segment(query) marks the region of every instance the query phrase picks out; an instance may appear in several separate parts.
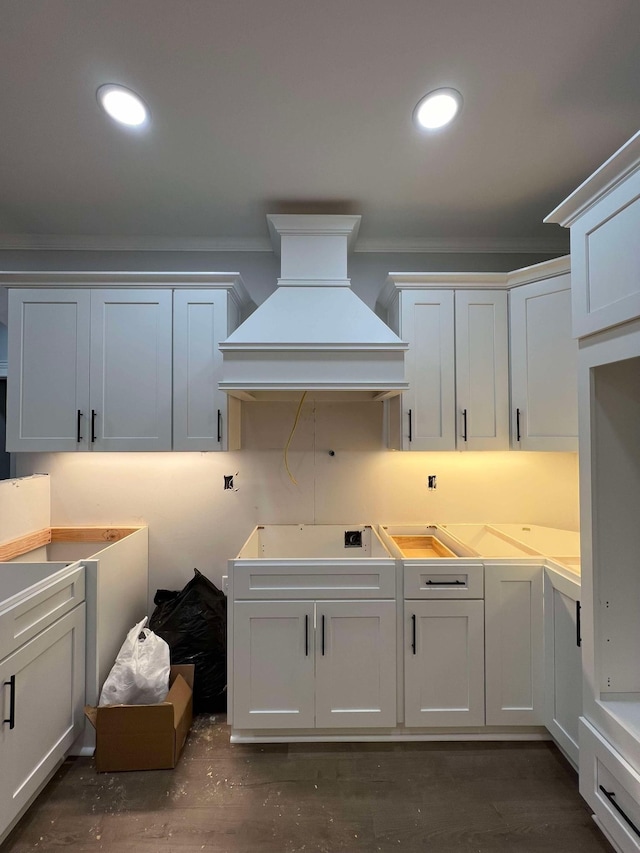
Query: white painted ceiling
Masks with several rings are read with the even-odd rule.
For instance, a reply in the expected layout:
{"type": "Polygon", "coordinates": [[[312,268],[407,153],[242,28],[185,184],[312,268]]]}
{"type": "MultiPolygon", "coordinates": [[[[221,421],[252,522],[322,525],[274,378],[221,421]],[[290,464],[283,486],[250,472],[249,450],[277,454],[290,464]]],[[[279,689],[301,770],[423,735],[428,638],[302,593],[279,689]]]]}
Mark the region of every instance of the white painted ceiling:
{"type": "Polygon", "coordinates": [[[562,250],[567,236],[558,226],[542,224],[543,217],[640,127],[640,2],[635,0],[233,0],[0,0],[0,248],[50,246],[268,248],[266,212],[359,212],[363,217],[357,249],[416,250],[435,246],[562,250]],[[152,108],[152,125],[144,135],[126,132],[109,122],[96,105],[95,90],[104,82],[122,83],[138,91],[152,108]],[[455,86],[464,96],[464,110],[455,125],[438,134],[422,135],[411,126],[411,111],[423,93],[440,86],[455,86]]]}

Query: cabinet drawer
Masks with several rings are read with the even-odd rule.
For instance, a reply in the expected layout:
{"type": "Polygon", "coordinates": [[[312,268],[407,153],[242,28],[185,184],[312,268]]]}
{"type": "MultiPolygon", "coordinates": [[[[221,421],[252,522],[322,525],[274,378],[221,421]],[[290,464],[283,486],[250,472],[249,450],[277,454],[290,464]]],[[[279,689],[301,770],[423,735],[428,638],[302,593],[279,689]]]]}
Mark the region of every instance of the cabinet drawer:
{"type": "Polygon", "coordinates": [[[594,811],[597,820],[603,829],[620,848],[626,851],[640,851],[640,774],[582,717],[580,723],[580,792],[594,811]]]}
{"type": "Polygon", "coordinates": [[[262,561],[258,564],[236,565],[231,564],[230,571],[232,578],[234,599],[338,599],[395,598],[396,574],[396,565],[394,560],[366,560],[360,564],[324,565],[311,561],[296,561],[289,565],[280,561],[262,561]]]}
{"type": "Polygon", "coordinates": [[[432,563],[413,563],[409,565],[404,564],[404,598],[409,599],[482,599],[484,592],[484,580],[483,565],[479,563],[462,563],[458,562],[454,564],[441,562],[436,564],[432,563]]]}
{"type": "Polygon", "coordinates": [[[61,573],[56,573],[48,584],[35,590],[32,594],[19,599],[4,609],[0,604],[0,660],[9,654],[85,600],[85,586],[84,567],[79,565],[61,573]]]}

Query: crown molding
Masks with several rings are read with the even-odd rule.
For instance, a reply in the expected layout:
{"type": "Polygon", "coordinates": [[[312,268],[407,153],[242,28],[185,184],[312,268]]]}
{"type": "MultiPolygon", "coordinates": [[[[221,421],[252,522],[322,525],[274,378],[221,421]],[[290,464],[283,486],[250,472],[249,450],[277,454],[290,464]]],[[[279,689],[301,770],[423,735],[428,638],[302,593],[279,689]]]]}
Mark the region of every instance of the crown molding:
{"type": "Polygon", "coordinates": [[[401,238],[390,240],[358,239],[354,251],[358,253],[457,253],[464,254],[468,253],[523,254],[565,254],[568,250],[568,239],[565,233],[559,232],[553,237],[541,239],[535,238],[506,238],[502,239],[480,238],[401,238]]]}
{"type": "MultiPolygon", "coordinates": [[[[58,235],[36,234],[0,234],[0,251],[83,251],[128,252],[273,252],[273,246],[269,237],[261,238],[191,238],[183,237],[58,235]]],[[[563,230],[557,235],[544,239],[530,238],[488,239],[472,238],[460,239],[420,238],[403,238],[382,240],[362,238],[356,240],[353,251],[357,253],[416,253],[429,254],[434,253],[523,254],[565,254],[568,250],[568,235],[563,230]]]]}
{"type": "Polygon", "coordinates": [[[25,234],[0,234],[0,250],[22,250],[37,251],[44,250],[67,251],[87,251],[200,252],[273,252],[269,238],[194,238],[139,236],[109,236],[25,234]]]}

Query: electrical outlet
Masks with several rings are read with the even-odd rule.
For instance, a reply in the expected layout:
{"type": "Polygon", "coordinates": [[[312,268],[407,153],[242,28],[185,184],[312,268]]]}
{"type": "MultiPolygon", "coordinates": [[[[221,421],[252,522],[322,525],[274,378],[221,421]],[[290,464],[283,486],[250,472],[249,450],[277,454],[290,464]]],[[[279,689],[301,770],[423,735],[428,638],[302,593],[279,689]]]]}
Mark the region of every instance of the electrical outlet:
{"type": "Polygon", "coordinates": [[[362,548],[362,531],[358,530],[352,531],[345,531],[344,536],[344,548],[362,548]]]}
{"type": "Polygon", "coordinates": [[[428,479],[427,483],[429,491],[430,490],[435,490],[437,487],[437,479],[436,475],[428,475],[428,479]]]}

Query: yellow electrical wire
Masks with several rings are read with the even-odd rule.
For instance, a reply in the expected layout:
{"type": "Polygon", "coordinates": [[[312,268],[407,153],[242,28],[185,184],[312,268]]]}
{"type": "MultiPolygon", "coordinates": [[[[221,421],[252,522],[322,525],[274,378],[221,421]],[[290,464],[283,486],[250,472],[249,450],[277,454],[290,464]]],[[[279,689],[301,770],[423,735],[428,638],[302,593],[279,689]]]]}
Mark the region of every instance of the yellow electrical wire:
{"type": "Polygon", "coordinates": [[[304,391],[300,400],[298,406],[293,425],[284,449],[284,462],[286,470],[291,481],[294,485],[298,485],[290,470],[288,463],[288,450],[296,429],[300,416],[303,403],[308,391],[304,391]]]}

